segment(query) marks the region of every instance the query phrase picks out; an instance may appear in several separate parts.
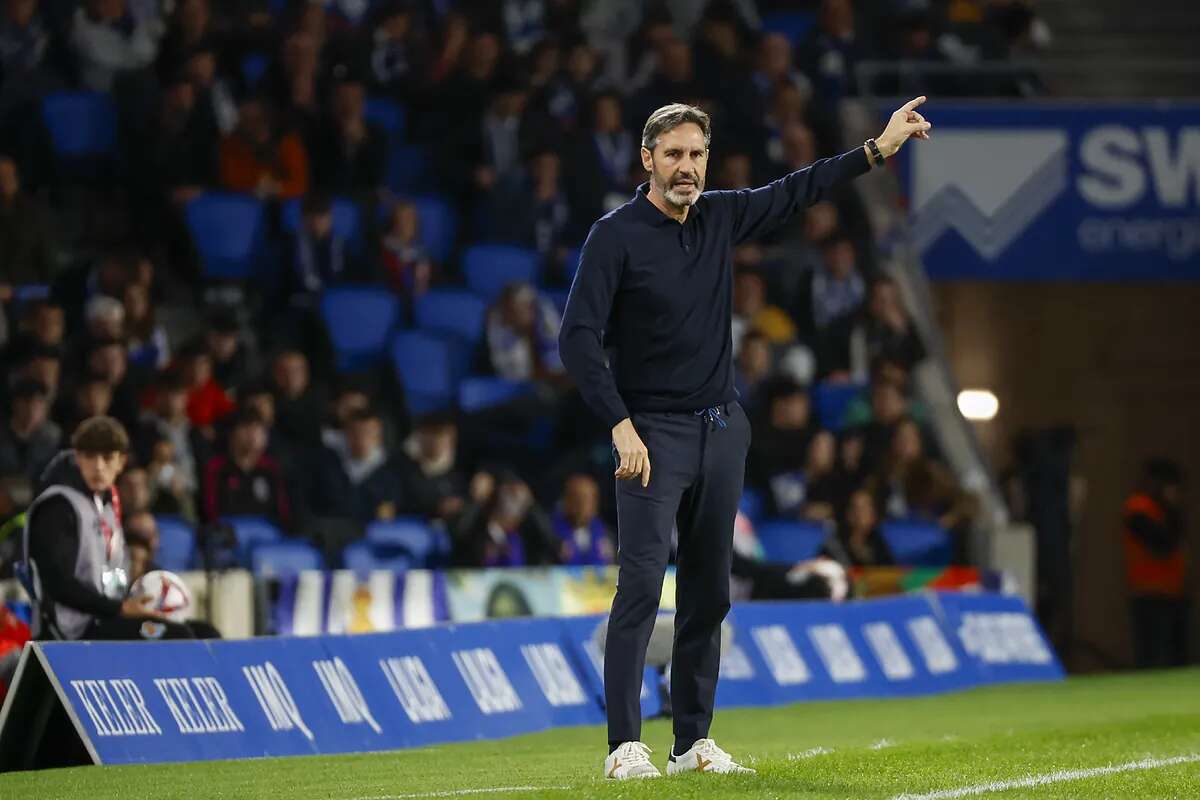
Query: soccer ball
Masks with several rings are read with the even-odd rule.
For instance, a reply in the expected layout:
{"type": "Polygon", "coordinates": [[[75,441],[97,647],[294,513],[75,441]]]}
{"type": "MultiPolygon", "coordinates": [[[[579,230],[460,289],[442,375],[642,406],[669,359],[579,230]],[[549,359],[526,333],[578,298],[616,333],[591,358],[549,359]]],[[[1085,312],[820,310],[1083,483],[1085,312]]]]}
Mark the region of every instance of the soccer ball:
{"type": "Polygon", "coordinates": [[[190,617],[193,601],[190,591],[180,576],[167,570],[154,570],[145,574],[135,582],[130,591],[130,598],[150,597],[154,601],[148,604],[148,608],[163,614],[171,622],[184,622],[190,617]]]}

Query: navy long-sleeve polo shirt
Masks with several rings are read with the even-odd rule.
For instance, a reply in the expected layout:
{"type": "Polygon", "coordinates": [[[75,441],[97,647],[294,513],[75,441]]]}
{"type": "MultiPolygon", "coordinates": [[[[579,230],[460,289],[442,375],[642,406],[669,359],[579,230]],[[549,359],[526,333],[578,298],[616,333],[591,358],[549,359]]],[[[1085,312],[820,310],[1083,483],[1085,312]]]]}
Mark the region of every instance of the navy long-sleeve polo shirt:
{"type": "Polygon", "coordinates": [[[732,301],[731,251],[736,245],[772,229],[803,208],[820,200],[827,189],[869,171],[870,166],[862,146],[835,158],[823,159],[757,189],[703,192],[681,224],[655,207],[646,195],[648,184],[640,186],[633,199],[598,220],[588,234],[565,310],[559,337],[561,359],[589,405],[610,428],[636,411],[691,411],[735,401],[731,333],[732,301]]]}

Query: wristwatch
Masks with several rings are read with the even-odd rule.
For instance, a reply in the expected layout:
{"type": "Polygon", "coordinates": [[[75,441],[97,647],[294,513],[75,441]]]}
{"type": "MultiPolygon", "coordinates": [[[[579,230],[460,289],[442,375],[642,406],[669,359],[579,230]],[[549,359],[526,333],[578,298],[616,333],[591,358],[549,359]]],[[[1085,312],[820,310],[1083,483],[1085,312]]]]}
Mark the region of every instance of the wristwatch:
{"type": "Polygon", "coordinates": [[[884,165],[885,159],[880,150],[874,138],[870,138],[864,143],[871,155],[870,159],[873,167],[880,167],[884,165]]]}

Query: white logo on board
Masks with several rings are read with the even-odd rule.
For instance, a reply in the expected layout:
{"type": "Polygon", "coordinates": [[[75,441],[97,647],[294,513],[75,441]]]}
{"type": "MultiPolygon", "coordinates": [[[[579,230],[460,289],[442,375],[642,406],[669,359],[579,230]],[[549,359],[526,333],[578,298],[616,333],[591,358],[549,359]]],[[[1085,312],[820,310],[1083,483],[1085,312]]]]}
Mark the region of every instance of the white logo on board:
{"type": "Polygon", "coordinates": [[[452,715],[444,699],[430,675],[422,660],[416,656],[406,656],[380,660],[379,664],[393,691],[411,722],[419,724],[423,723],[449,720],[452,715]]]}
{"type": "Polygon", "coordinates": [[[521,651],[547,701],[554,707],[582,705],[586,703],[586,697],[582,688],[560,647],[552,643],[522,644],[521,651]]]}
{"type": "Polygon", "coordinates": [[[381,727],[374,717],[357,683],[341,658],[337,657],[331,660],[318,660],[313,662],[313,667],[319,678],[341,721],[345,724],[366,724],[377,734],[381,733],[381,727]]]}
{"type": "Polygon", "coordinates": [[[967,652],[990,664],[1027,664],[1042,665],[1052,663],[1053,656],[1033,622],[1027,614],[1018,612],[970,612],[963,614],[958,633],[967,652]]]}
{"type": "Polygon", "coordinates": [[[860,682],[866,679],[866,670],[843,627],[837,624],[825,624],[808,627],[808,636],[813,643],[832,680],[836,683],[849,683],[860,682]]]}
{"type": "Polygon", "coordinates": [[[517,711],[523,707],[520,699],[492,650],[488,648],[475,648],[453,652],[452,657],[457,668],[467,685],[480,711],[487,715],[517,711]]]}
{"type": "Polygon", "coordinates": [[[244,726],[230,706],[222,686],[214,676],[186,678],[156,678],[153,682],[161,695],[181,734],[205,734],[244,731],[244,726]]]}
{"type": "Polygon", "coordinates": [[[732,642],[729,647],[722,649],[720,673],[721,679],[736,680],[754,680],[755,672],[747,654],[741,646],[732,642]]]}
{"type": "Polygon", "coordinates": [[[808,682],[811,677],[808,667],[787,630],[783,625],[769,625],[751,628],[751,636],[762,654],[775,681],[781,686],[801,684],[808,682]]]}
{"type": "Polygon", "coordinates": [[[886,677],[890,680],[907,680],[914,676],[914,668],[890,623],[880,621],[863,625],[863,634],[877,661],[880,665],[886,677]]]}
{"type": "Polygon", "coordinates": [[[70,683],[99,737],[115,737],[141,735],[161,735],[161,729],[146,706],[145,699],[134,682],[129,679],[116,679],[110,680],[87,679],[83,680],[71,680],[70,683]]]}
{"type": "Polygon", "coordinates": [[[923,615],[910,620],[906,623],[909,633],[921,654],[929,674],[936,675],[955,671],[958,667],[957,657],[943,635],[941,628],[932,616],[923,615]]]}
{"type": "Polygon", "coordinates": [[[279,731],[288,731],[297,730],[312,742],[315,737],[304,721],[292,694],[282,676],[272,662],[268,661],[261,664],[244,666],[242,670],[257,699],[272,730],[279,731]]]}

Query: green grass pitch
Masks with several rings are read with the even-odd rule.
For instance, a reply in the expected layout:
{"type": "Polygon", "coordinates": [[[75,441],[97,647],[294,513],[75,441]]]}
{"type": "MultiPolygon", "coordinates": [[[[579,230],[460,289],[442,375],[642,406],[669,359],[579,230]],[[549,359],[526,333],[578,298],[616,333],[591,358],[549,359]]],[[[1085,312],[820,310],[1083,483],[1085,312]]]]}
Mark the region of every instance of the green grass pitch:
{"type": "MultiPolygon", "coordinates": [[[[508,739],[380,754],[137,767],[91,767],[0,776],[0,798],[83,799],[327,798],[331,800],[372,800],[433,797],[502,798],[646,798],[917,798],[947,800],[958,797],[1113,798],[1200,798],[1200,669],[1074,678],[1064,683],[994,687],[916,699],[811,703],[779,708],[719,711],[712,734],[723,747],[758,768],[757,776],[691,775],[633,783],[605,782],[600,775],[605,736],[599,727],[563,729],[508,739]]],[[[670,739],[669,722],[653,721],[643,733],[662,769],[670,739]]]]}

